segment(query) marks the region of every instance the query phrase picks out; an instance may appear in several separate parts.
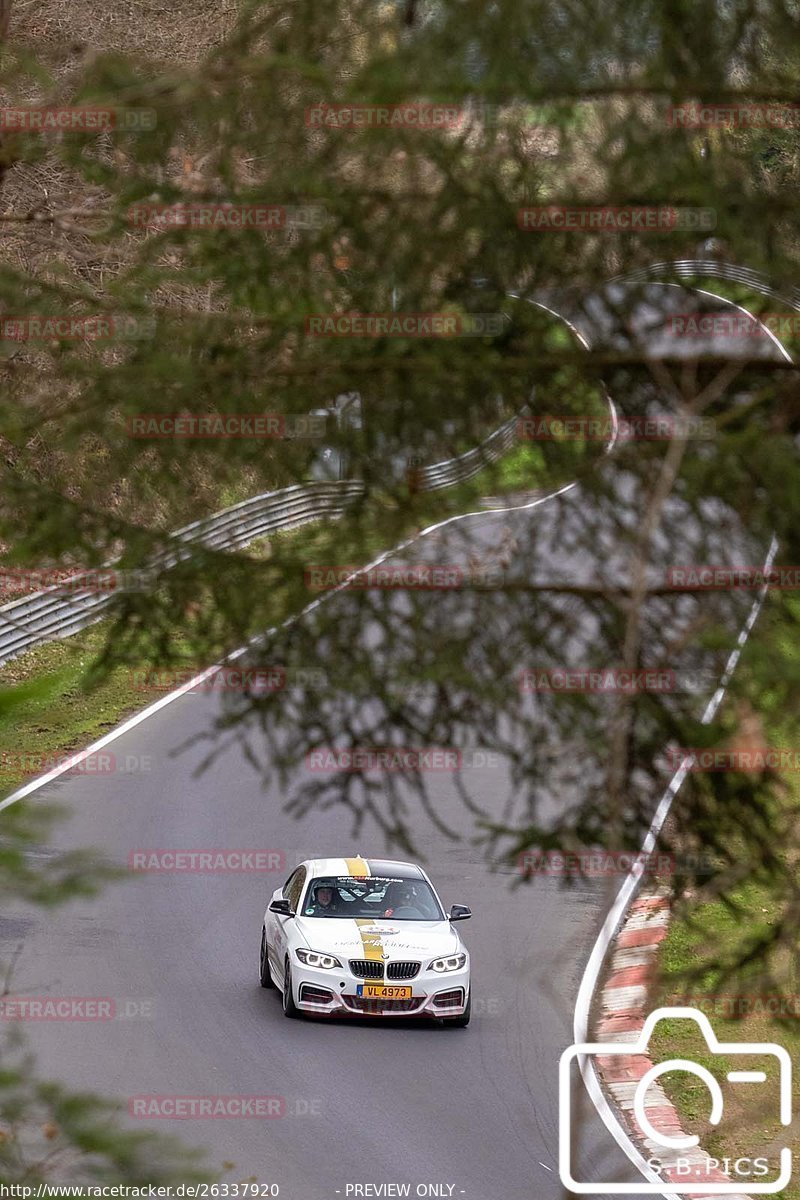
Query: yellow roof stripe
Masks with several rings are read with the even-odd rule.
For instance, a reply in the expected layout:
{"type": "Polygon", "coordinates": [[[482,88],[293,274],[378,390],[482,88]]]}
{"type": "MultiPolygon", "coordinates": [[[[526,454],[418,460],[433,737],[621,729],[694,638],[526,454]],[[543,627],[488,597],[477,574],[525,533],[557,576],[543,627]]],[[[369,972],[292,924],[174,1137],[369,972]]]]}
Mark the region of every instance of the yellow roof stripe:
{"type": "Polygon", "coordinates": [[[353,877],[370,877],[370,870],[368,864],[363,858],[358,857],[354,858],[345,858],[348,874],[353,877]]]}

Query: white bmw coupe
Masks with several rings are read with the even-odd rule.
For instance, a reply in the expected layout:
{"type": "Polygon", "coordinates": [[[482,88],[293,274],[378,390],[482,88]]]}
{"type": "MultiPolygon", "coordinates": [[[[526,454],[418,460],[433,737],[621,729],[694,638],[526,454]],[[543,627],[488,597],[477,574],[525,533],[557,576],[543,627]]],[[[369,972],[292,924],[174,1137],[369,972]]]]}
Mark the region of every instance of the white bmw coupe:
{"type": "Polygon", "coordinates": [[[302,1014],[431,1017],[450,1025],[466,1026],[470,1019],[470,955],[453,925],[472,916],[468,906],[455,904],[446,915],[434,888],[422,868],[411,863],[355,857],[308,860],[298,865],[282,888],[276,890],[265,913],[261,932],[260,981],[263,988],[281,988],[284,1014],[291,1018],[302,1014]]]}

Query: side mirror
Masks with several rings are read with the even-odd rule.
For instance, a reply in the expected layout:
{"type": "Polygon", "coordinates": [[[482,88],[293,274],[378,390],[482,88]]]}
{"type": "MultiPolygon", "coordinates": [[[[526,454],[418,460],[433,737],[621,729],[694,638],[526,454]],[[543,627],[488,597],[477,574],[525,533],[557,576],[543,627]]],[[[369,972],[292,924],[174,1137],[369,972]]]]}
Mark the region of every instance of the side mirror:
{"type": "Polygon", "coordinates": [[[269,905],[268,911],[280,915],[290,917],[295,915],[289,900],[284,898],[279,898],[272,901],[269,905]]]}
{"type": "Polygon", "coordinates": [[[452,922],[464,920],[471,918],[472,914],[471,910],[468,906],[461,904],[454,904],[451,908],[448,919],[452,922]]]}

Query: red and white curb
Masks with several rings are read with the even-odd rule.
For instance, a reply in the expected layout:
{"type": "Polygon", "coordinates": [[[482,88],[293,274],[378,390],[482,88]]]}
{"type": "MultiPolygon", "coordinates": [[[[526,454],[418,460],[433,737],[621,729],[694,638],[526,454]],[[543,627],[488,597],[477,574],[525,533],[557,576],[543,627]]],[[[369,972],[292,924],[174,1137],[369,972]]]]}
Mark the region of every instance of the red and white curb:
{"type": "MultiPolygon", "coordinates": [[[[641,1035],[648,1012],[648,997],[655,975],[659,946],[667,935],[670,913],[668,896],[658,891],[644,893],[634,901],[616,937],[608,976],[600,994],[600,1015],[596,1029],[596,1041],[613,1043],[636,1042],[641,1035]]],[[[693,1174],[708,1183],[732,1185],[730,1177],[713,1165],[715,1161],[699,1147],[678,1153],[661,1146],[640,1128],[633,1111],[634,1097],[638,1083],[654,1064],[644,1054],[598,1056],[597,1065],[604,1090],[616,1104],[629,1134],[646,1158],[658,1158],[663,1165],[661,1173],[667,1194],[671,1183],[679,1186],[682,1194],[700,1198],[706,1196],[700,1184],[697,1191],[686,1192],[687,1176],[676,1171],[678,1157],[691,1166],[693,1174]]],[[[648,1089],[644,1107],[649,1123],[672,1138],[685,1134],[679,1114],[659,1084],[653,1083],[648,1089]]],[[[728,1200],[751,1200],[745,1193],[727,1193],[728,1200]]]]}

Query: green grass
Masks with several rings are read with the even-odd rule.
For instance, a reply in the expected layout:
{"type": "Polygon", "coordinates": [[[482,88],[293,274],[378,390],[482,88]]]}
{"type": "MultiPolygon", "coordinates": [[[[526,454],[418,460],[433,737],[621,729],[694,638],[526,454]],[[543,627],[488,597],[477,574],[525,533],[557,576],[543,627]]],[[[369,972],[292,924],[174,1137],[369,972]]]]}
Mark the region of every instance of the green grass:
{"type": "Polygon", "coordinates": [[[3,667],[5,688],[0,694],[0,744],[11,754],[10,764],[0,751],[0,795],[23,783],[28,776],[17,764],[17,756],[21,753],[34,759],[40,756],[61,755],[77,750],[101,737],[123,719],[163,693],[154,689],[146,691],[133,690],[129,668],[120,667],[89,693],[85,690],[84,677],[88,664],[101,647],[104,634],[101,623],[69,640],[46,643],[3,667]]]}
{"type": "MultiPolygon", "coordinates": [[[[713,966],[722,953],[776,920],[778,905],[768,889],[746,884],[734,896],[742,910],[737,914],[718,900],[696,905],[674,918],[661,952],[661,978],[648,1006],[650,1011],[661,1005],[688,1005],[706,1013],[720,1042],[773,1042],[785,1047],[796,1064],[800,1055],[800,1000],[796,999],[800,983],[785,956],[775,956],[769,964],[774,979],[768,981],[765,969],[734,982],[722,982],[713,966]],[[793,1016],[772,1015],[768,1005],[781,1003],[781,997],[788,999],[793,1016]],[[687,986],[687,975],[707,963],[709,969],[687,986]]],[[[747,1064],[710,1055],[693,1023],[674,1019],[658,1023],[650,1048],[654,1063],[681,1056],[706,1067],[720,1080],[725,1100],[725,1117],[716,1131],[708,1135],[709,1096],[705,1085],[697,1077],[680,1071],[663,1076],[660,1082],[682,1117],[685,1130],[699,1134],[702,1147],[714,1157],[735,1159],[742,1155],[763,1154],[770,1160],[770,1178],[776,1177],[778,1152],[792,1135],[778,1123],[778,1066],[768,1057],[758,1063],[766,1069],[767,1084],[728,1084],[723,1077],[727,1071],[747,1064]]],[[[794,1180],[781,1194],[787,1200],[800,1200],[800,1180],[794,1180]]],[[[793,1109],[796,1113],[800,1099],[800,1079],[795,1071],[793,1083],[793,1109]]],[[[747,1180],[743,1180],[741,1190],[747,1193],[747,1180]]]]}
{"type": "Polygon", "coordinates": [[[543,458],[541,446],[521,444],[515,447],[499,464],[499,492],[510,492],[527,489],[536,486],[536,481],[542,478],[543,458]]]}

